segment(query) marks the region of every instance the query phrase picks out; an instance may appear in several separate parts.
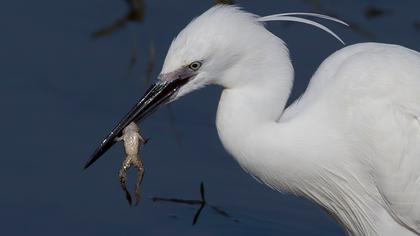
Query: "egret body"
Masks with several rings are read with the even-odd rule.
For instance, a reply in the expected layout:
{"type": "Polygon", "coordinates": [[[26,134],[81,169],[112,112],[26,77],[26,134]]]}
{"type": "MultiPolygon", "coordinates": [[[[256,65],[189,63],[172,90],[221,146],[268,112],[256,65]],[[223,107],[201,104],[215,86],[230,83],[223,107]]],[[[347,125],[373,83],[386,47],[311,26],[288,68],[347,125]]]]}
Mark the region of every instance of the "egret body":
{"type": "MultiPolygon", "coordinates": [[[[161,104],[173,101],[190,92],[209,84],[221,85],[224,89],[218,106],[216,122],[218,134],[225,148],[249,174],[274,189],[306,197],[323,207],[340,223],[349,235],[420,235],[420,53],[400,46],[374,43],[357,44],[343,48],[326,59],[314,74],[306,91],[300,98],[286,109],[286,105],[293,83],[293,69],[287,48],[283,41],[268,31],[261,21],[275,20],[276,16],[262,18],[245,12],[235,7],[215,6],[194,20],[179,33],[170,46],[158,81],[125,117],[97,149],[88,165],[92,163],[112,145],[113,137],[132,121],[140,121],[161,104]]],[[[276,19],[299,21],[320,27],[295,15],[278,15],[276,19]]]]}

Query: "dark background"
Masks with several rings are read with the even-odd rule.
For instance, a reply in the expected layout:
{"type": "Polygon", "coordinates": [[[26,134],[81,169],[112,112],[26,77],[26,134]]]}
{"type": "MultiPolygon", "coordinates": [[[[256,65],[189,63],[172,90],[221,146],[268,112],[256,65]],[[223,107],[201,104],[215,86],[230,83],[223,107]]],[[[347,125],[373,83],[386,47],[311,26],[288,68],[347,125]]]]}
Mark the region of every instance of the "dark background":
{"type": "MultiPolygon", "coordinates": [[[[142,188],[143,199],[139,207],[129,207],[120,189],[117,174],[123,155],[122,145],[117,145],[89,170],[83,171],[82,166],[98,143],[143,93],[147,86],[147,67],[152,68],[152,79],[158,74],[170,42],[189,21],[213,5],[211,0],[180,0],[176,1],[144,0],[144,15],[131,16],[130,21],[114,32],[94,33],[126,15],[128,9],[124,0],[75,0],[71,1],[41,0],[37,1],[3,1],[0,8],[0,70],[1,138],[2,150],[0,169],[0,235],[343,235],[342,231],[324,211],[307,200],[278,193],[260,184],[245,173],[224,150],[217,136],[214,121],[220,88],[212,87],[190,95],[159,111],[141,125],[142,133],[152,139],[142,151],[146,172],[142,188]],[[198,206],[152,202],[151,196],[199,199],[199,183],[204,182],[208,202],[225,210],[231,218],[220,215],[206,206],[195,226],[190,224],[198,206]]],[[[351,24],[351,29],[319,19],[342,37],[347,44],[371,41],[399,44],[420,51],[420,1],[375,1],[332,1],[279,0],[249,1],[235,1],[246,10],[259,15],[299,11],[323,13],[335,16],[351,24]]],[[[296,73],[296,81],[292,98],[301,94],[318,65],[329,55],[343,46],[337,40],[318,29],[300,24],[274,22],[267,25],[269,29],[288,43],[296,73]]]]}

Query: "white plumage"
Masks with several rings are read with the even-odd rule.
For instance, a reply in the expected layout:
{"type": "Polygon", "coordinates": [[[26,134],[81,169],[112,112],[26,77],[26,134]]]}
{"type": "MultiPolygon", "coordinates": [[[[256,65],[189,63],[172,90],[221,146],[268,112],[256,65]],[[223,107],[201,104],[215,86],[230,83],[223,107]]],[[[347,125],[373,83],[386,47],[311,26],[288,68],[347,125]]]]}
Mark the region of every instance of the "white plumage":
{"type": "MultiPolygon", "coordinates": [[[[316,202],[333,215],[350,235],[415,235],[420,233],[420,53],[401,46],[373,43],[357,44],[343,48],[326,59],[320,66],[312,78],[307,90],[298,101],[285,108],[293,83],[293,71],[287,48],[281,39],[270,33],[261,22],[268,20],[292,20],[309,23],[296,16],[305,14],[282,14],[260,18],[234,7],[218,6],[212,8],[191,22],[174,40],[169,50],[161,74],[169,74],[195,61],[200,61],[202,65],[193,79],[180,88],[176,98],[208,84],[216,84],[224,87],[217,113],[217,130],[224,146],[247,172],[265,184],[277,190],[304,196],[316,202]]],[[[313,14],[305,15],[323,17],[313,14]]]]}

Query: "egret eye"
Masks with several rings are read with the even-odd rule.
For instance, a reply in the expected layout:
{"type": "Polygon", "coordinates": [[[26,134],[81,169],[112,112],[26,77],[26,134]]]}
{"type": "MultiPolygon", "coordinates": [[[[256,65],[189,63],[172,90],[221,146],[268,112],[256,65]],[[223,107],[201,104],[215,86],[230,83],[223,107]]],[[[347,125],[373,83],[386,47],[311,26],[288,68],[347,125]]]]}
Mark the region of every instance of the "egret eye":
{"type": "Polygon", "coordinates": [[[194,62],[190,63],[192,64],[189,64],[188,68],[194,71],[197,71],[201,66],[201,62],[197,61],[194,62]]]}

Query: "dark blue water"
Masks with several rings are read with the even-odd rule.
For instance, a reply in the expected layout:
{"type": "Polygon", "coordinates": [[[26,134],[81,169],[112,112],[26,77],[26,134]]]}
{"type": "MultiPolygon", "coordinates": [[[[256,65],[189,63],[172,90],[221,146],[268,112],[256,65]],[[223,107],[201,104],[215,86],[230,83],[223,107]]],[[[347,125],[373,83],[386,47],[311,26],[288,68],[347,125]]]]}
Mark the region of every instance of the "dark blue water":
{"type": "MultiPolygon", "coordinates": [[[[0,5],[0,90],[2,145],[0,172],[0,235],[343,235],[342,231],[328,215],[309,201],[276,192],[258,183],[244,172],[223,149],[218,139],[214,122],[220,88],[207,88],[184,98],[172,105],[170,110],[163,108],[142,124],[143,135],[153,138],[142,153],[147,168],[142,190],[143,198],[139,207],[129,207],[120,189],[117,172],[124,153],[119,144],[88,171],[82,171],[83,165],[97,144],[146,89],[145,74],[151,40],[156,50],[156,63],[153,77],[158,74],[168,46],[179,30],[193,18],[212,6],[213,2],[188,0],[170,1],[147,0],[144,21],[140,23],[129,23],[122,29],[108,36],[95,39],[91,38],[92,33],[126,14],[127,9],[124,1],[81,0],[65,1],[44,0],[40,1],[7,1],[0,5]],[[232,218],[223,217],[208,207],[204,209],[196,225],[191,227],[192,218],[198,206],[189,206],[170,203],[155,203],[150,200],[152,196],[199,199],[199,183],[204,182],[208,202],[225,210],[232,218]],[[137,62],[129,72],[132,51],[137,54],[137,62]]],[[[336,16],[352,24],[353,30],[332,23],[328,23],[348,44],[371,41],[401,44],[420,51],[419,1],[345,1],[268,1],[236,1],[246,10],[261,15],[292,11],[319,12],[336,16]]],[[[293,99],[303,92],[311,75],[324,58],[342,46],[330,36],[312,27],[298,24],[270,23],[269,28],[288,43],[296,72],[296,80],[293,99]]]]}

